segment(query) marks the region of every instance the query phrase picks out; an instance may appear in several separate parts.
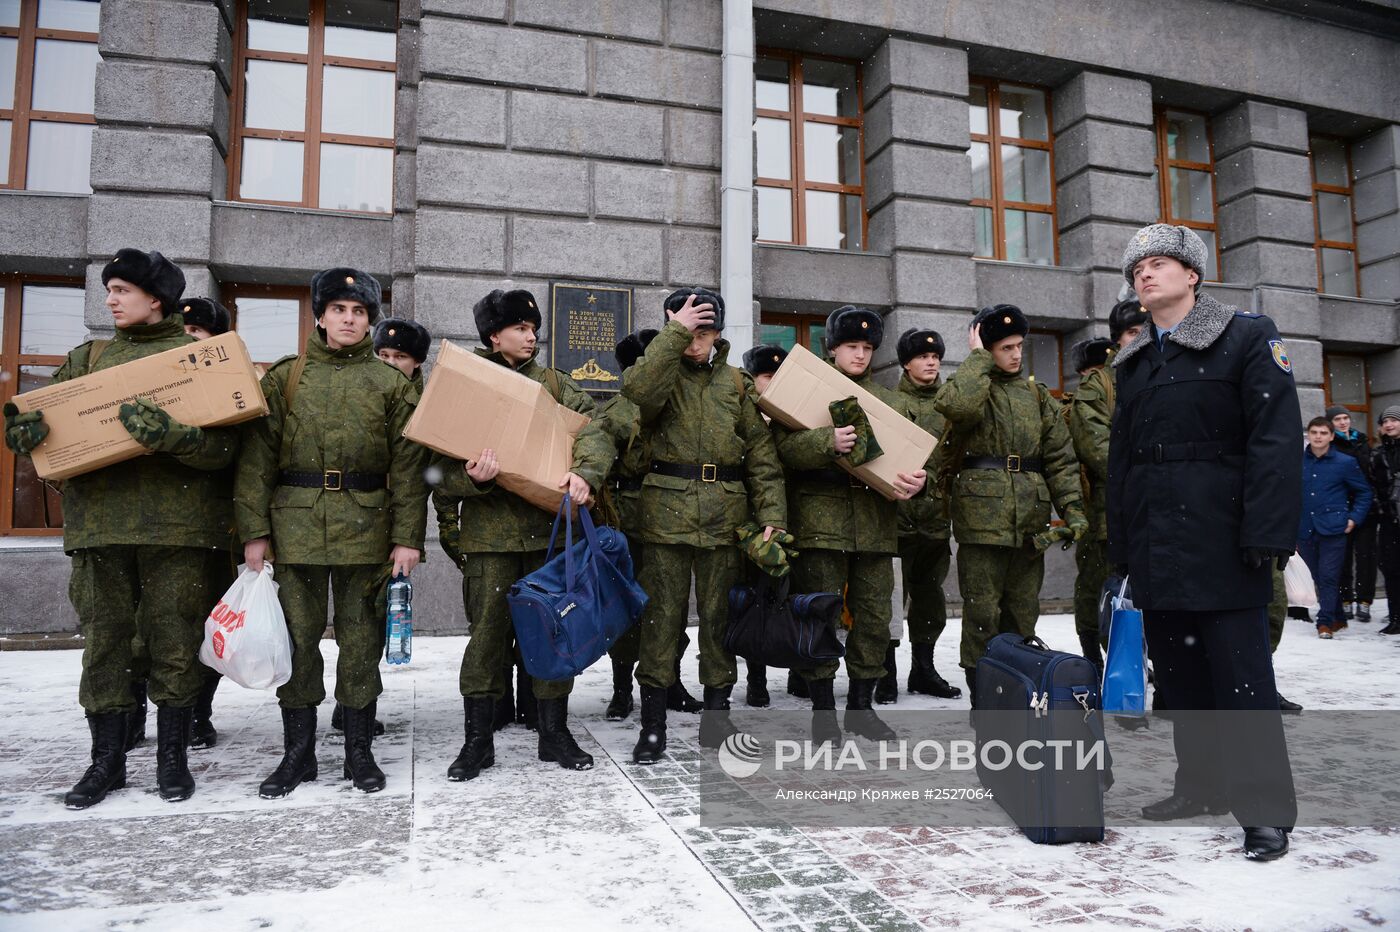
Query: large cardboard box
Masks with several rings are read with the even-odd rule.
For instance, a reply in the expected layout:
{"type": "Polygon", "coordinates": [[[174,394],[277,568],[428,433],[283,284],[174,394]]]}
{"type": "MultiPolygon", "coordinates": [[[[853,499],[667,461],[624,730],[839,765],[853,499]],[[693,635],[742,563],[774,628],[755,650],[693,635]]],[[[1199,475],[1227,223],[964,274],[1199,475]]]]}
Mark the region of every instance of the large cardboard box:
{"type": "Polygon", "coordinates": [[[936,438],[809,351],[800,346],[794,346],[758,400],[759,407],[772,418],[792,429],[810,429],[833,426],[828,404],[855,395],[868,418],[883,454],[855,468],[843,457],[836,459],[836,463],[890,500],[897,500],[893,483],[898,472],[911,473],[924,468],[937,443],[936,438]]]}
{"type": "Polygon", "coordinates": [[[227,426],[268,414],[255,367],[240,336],[232,332],[15,396],[13,401],[21,411],[41,410],[50,429],[44,441],[31,454],[35,470],[42,479],[61,480],[142,455],[148,450],[130,436],[117,417],[120,405],[140,396],[151,400],[181,423],[202,427],[227,426]]]}
{"type": "Polygon", "coordinates": [[[476,460],[484,449],[494,449],[501,466],[496,483],[548,512],[556,513],[564,494],[557,484],[572,464],[573,441],[590,419],[556,402],[544,385],[450,342],[444,341],[419,404],[403,433],[407,438],[441,453],[463,460],[476,460]]]}

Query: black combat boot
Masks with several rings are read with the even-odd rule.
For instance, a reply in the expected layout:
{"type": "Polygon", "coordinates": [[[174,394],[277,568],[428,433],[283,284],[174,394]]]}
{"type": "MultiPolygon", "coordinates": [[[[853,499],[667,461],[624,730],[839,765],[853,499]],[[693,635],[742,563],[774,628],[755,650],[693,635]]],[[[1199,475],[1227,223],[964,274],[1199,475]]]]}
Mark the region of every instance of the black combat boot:
{"type": "Polygon", "coordinates": [[[771,699],[767,686],[767,667],[762,664],[751,662],[746,662],[747,673],[745,702],[751,708],[766,708],[770,706],[771,699]]]}
{"type": "Polygon", "coordinates": [[[127,713],[127,723],[125,731],[125,751],[130,751],[145,741],[146,735],[148,689],[148,680],[144,679],[133,679],[130,684],[130,692],[136,705],[127,713]]]}
{"type": "Polygon", "coordinates": [[[610,721],[620,721],[629,716],[634,709],[632,663],[612,658],[613,692],[605,714],[606,719],[610,721]]]}
{"type": "Polygon", "coordinates": [[[968,690],[968,695],[970,702],[971,708],[976,709],[977,705],[976,700],[976,669],[964,668],[965,680],[968,690]]]}
{"type": "Polygon", "coordinates": [[[160,796],[167,802],[182,801],[192,797],[195,787],[195,782],[188,768],[187,753],[194,709],[157,706],[157,783],[160,796]]]}
{"type": "Polygon", "coordinates": [[[788,694],[797,698],[806,699],[811,699],[808,685],[804,677],[796,670],[790,670],[786,687],[788,694]]]}
{"type": "Polygon", "coordinates": [[[830,742],[837,748],[843,743],[843,735],[837,719],[834,694],[834,679],[828,678],[806,682],[811,697],[813,713],[811,743],[815,746],[830,742]]]}
{"type": "Polygon", "coordinates": [[[126,784],[126,731],[130,716],[127,711],[97,714],[87,713],[87,720],[91,736],[91,764],[83,776],[65,796],[65,806],[70,809],[85,809],[102,801],[111,790],[123,788],[126,784]]]}
{"type": "Polygon", "coordinates": [[[641,689],[640,734],[632,754],[634,764],[651,765],[661,760],[666,747],[667,689],[643,685],[641,689]]]}
{"type": "Polygon", "coordinates": [[[667,692],[667,708],[672,711],[676,711],[694,714],[702,711],[705,707],[702,701],[695,699],[684,686],[681,677],[681,662],[685,651],[691,642],[689,638],[683,631],[677,647],[675,666],[675,678],[667,692]]]}
{"type": "MultiPolygon", "coordinates": [[[[331,723],[332,730],[344,732],[344,707],[338,700],[334,705],[331,723]]],[[[374,723],[374,736],[382,736],[385,732],[385,727],[382,722],[376,719],[374,723]]]]}
{"type": "Polygon", "coordinates": [[[1079,632],[1079,640],[1081,647],[1082,655],[1094,666],[1098,680],[1102,682],[1104,671],[1104,657],[1096,632],[1079,632]]]}
{"type": "Polygon", "coordinates": [[[568,696],[551,699],[537,699],[538,717],[538,760],[555,762],[563,769],[580,771],[591,769],[594,765],[594,758],[579,747],[567,726],[568,696]]]}
{"type": "Polygon", "coordinates": [[[494,765],[493,720],[495,716],[496,698],[489,696],[464,698],[465,741],[457,757],[450,766],[447,775],[449,780],[458,782],[474,779],[481,771],[494,765]]]}
{"type": "Polygon", "coordinates": [[[846,731],[851,732],[873,741],[892,741],[897,739],[897,734],[872,711],[872,700],[877,681],[873,679],[862,679],[850,678],[844,724],[846,731]]]}
{"type": "Polygon", "coordinates": [[[933,663],[934,645],[915,643],[911,645],[912,664],[907,682],[908,691],[912,693],[920,693],[944,699],[956,699],[961,697],[962,691],[956,687],[951,686],[936,670],[933,663]]]}
{"type": "Polygon", "coordinates": [[[538,729],[539,716],[538,703],[533,691],[533,678],[526,670],[522,662],[518,661],[516,667],[516,687],[515,722],[522,725],[528,730],[534,731],[538,729]]]}
{"type": "Polygon", "coordinates": [[[212,723],[212,701],[222,676],[207,672],[193,711],[193,717],[189,749],[203,749],[215,747],[217,743],[218,733],[212,723]]]}
{"type": "Polygon", "coordinates": [[[738,729],[733,724],[728,713],[730,696],[732,687],[715,687],[705,686],[704,691],[704,710],[701,714],[699,741],[704,748],[719,748],[728,737],[738,733],[738,729]]]}
{"type": "Polygon", "coordinates": [[[275,770],[259,787],[259,797],[271,799],[283,797],[289,794],[302,782],[316,780],[318,774],[316,752],[316,728],[317,712],[316,707],[281,710],[284,729],[284,757],[275,770]]]}
{"type": "Polygon", "coordinates": [[[386,781],[384,773],[378,766],[372,753],[376,704],[373,700],[366,708],[357,710],[346,706],[344,711],[345,727],[345,760],[342,777],[352,779],[355,789],[369,794],[385,789],[386,781]]]}
{"type": "MultiPolygon", "coordinates": [[[[1378,632],[1384,635],[1393,635],[1400,634],[1400,614],[1392,613],[1389,618],[1388,624],[1378,632]]],[[[1396,598],[1400,601],[1400,595],[1396,598]]]]}
{"type": "Polygon", "coordinates": [[[884,662],[885,675],[879,678],[874,692],[874,702],[881,704],[892,704],[896,702],[898,697],[898,676],[896,654],[899,641],[890,640],[888,644],[884,662]]]}

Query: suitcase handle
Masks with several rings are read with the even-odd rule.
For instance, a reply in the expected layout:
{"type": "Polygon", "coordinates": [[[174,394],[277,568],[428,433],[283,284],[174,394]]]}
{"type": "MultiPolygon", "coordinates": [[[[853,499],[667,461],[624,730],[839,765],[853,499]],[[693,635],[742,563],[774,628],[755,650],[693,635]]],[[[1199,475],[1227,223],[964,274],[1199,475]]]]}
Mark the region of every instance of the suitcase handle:
{"type": "Polygon", "coordinates": [[[1047,652],[1051,650],[1045,642],[1037,636],[1031,635],[1023,639],[1022,645],[1034,647],[1047,652]]]}

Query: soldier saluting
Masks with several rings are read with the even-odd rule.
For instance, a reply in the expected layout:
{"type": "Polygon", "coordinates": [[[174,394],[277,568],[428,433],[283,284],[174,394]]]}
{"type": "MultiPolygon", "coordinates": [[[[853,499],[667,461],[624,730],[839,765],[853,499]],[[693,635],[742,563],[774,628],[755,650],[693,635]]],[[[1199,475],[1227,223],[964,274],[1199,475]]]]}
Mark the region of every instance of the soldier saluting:
{"type": "Polygon", "coordinates": [[[235,482],[237,525],[248,569],[259,570],[275,551],[279,597],[293,646],[291,679],[278,690],[284,728],[285,756],[258,790],[265,799],[286,796],[304,780],[316,779],[316,709],[325,696],[320,641],[327,623],[328,589],[334,593],[334,630],[339,649],[335,696],[344,709],[345,775],[364,793],[382,790],[386,781],[372,754],[375,710],[382,687],[378,666],[383,647],[386,584],[392,575],[409,575],[420,560],[425,530],[425,450],[401,435],[417,401],[417,392],[402,373],[375,358],[369,330],[380,314],[381,287],[370,274],[348,267],[319,272],[312,280],[312,305],[317,324],[301,355],[277,361],[261,380],[270,415],[249,424],[235,482]]]}

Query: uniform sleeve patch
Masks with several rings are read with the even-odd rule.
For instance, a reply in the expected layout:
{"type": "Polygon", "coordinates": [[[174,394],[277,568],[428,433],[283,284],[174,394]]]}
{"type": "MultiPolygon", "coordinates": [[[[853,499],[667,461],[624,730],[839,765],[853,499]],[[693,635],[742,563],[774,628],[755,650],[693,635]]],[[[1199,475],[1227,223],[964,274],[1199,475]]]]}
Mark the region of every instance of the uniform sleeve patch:
{"type": "Polygon", "coordinates": [[[1271,340],[1269,343],[1273,360],[1285,373],[1291,373],[1291,362],[1288,356],[1285,344],[1282,340],[1271,340]]]}

